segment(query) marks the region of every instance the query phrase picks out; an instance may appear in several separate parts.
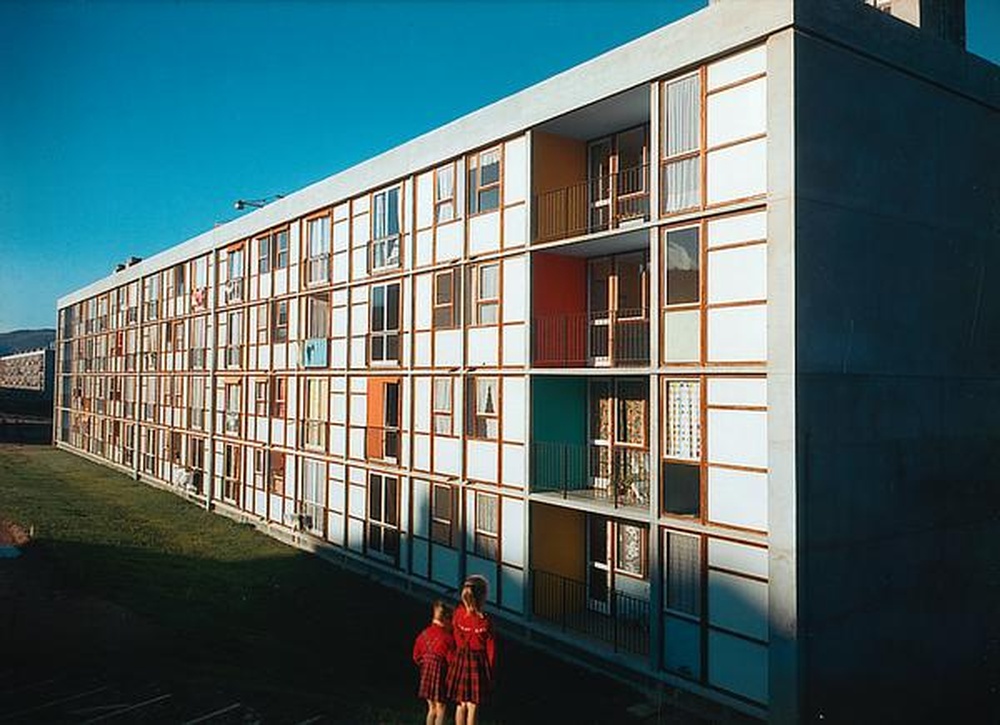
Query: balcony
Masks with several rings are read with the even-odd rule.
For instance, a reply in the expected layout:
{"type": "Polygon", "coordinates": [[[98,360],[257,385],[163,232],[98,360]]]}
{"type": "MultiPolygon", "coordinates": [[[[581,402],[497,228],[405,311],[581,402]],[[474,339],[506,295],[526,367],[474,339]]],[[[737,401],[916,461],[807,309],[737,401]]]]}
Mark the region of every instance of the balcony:
{"type": "Polygon", "coordinates": [[[539,315],[533,318],[533,364],[540,367],[635,366],[644,366],[649,364],[649,319],[645,309],[539,315]]]}
{"type": "Polygon", "coordinates": [[[533,493],[558,493],[565,499],[587,500],[607,503],[616,508],[628,507],[646,510],[649,504],[650,482],[649,454],[646,450],[597,444],[585,445],[562,443],[537,442],[532,444],[531,475],[531,489],[533,493]]]}
{"type": "Polygon", "coordinates": [[[534,243],[541,243],[623,228],[649,220],[648,165],[643,165],[593,177],[568,186],[539,193],[535,199],[535,218],[534,243]]]}
{"type": "Polygon", "coordinates": [[[539,569],[532,569],[533,612],[536,618],[553,624],[563,631],[572,631],[606,646],[617,652],[645,656],[649,651],[649,602],[621,591],[596,590],[595,582],[588,583],[539,569]]]}

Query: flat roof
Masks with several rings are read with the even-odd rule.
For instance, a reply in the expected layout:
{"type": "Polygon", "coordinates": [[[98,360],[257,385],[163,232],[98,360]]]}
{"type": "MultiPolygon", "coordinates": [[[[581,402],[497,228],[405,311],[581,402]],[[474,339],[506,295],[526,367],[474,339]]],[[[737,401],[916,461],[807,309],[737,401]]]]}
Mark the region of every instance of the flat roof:
{"type": "Polygon", "coordinates": [[[218,226],[129,267],[61,297],[56,304],[60,309],[217,248],[222,247],[411,174],[495,141],[513,136],[561,115],[765,37],[791,24],[794,0],[755,0],[750,13],[743,2],[718,2],[576,66],[428,132],[383,153],[315,183],[230,222],[218,226]]]}

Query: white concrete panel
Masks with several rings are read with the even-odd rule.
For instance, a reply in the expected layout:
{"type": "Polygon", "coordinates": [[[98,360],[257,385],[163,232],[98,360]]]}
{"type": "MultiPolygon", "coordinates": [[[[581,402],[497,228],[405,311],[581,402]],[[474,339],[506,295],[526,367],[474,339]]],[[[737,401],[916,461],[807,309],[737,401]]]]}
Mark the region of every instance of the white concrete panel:
{"type": "Polygon", "coordinates": [[[527,145],[525,136],[520,136],[505,143],[503,159],[504,163],[503,196],[505,205],[520,201],[525,201],[527,192],[527,166],[526,159],[527,145]]]}
{"type": "Polygon", "coordinates": [[[270,498],[270,515],[269,520],[275,522],[282,522],[284,517],[283,497],[271,495],[270,498]]]}
{"type": "Polygon", "coordinates": [[[525,574],[523,570],[508,566],[501,566],[501,606],[507,609],[522,613],[524,606],[524,596],[525,574]]]}
{"type": "Polygon", "coordinates": [[[749,306],[711,309],[708,313],[708,362],[765,361],[767,357],[767,304],[749,306]]]}
{"type": "Polygon", "coordinates": [[[526,221],[527,205],[522,204],[512,207],[506,207],[504,211],[503,218],[504,229],[503,232],[503,240],[504,248],[509,249],[524,246],[527,242],[526,233],[526,221]]]}
{"type": "Polygon", "coordinates": [[[513,324],[503,326],[502,334],[503,350],[503,366],[523,366],[527,364],[526,343],[526,339],[527,329],[525,324],[513,324]]]}
{"type": "Polygon", "coordinates": [[[416,276],[415,283],[415,329],[420,330],[430,329],[432,322],[432,275],[428,274],[416,276]]]}
{"type": "Polygon", "coordinates": [[[412,517],[413,523],[412,533],[417,536],[426,538],[430,536],[430,485],[428,481],[421,479],[413,479],[412,517]]]}
{"type": "Polygon", "coordinates": [[[365,396],[353,394],[350,397],[350,418],[354,425],[364,424],[367,420],[367,400],[365,396]]]}
{"type": "Polygon", "coordinates": [[[498,327],[494,326],[470,328],[468,332],[468,366],[487,366],[494,367],[498,365],[498,342],[499,338],[498,327]]]}
{"type": "Polygon", "coordinates": [[[333,211],[333,218],[334,222],[342,221],[349,219],[350,211],[350,204],[345,202],[336,206],[333,211]]]}
{"type": "Polygon", "coordinates": [[[715,376],[707,379],[707,399],[708,405],[735,406],[756,406],[767,407],[767,382],[765,377],[747,378],[715,376]]]}
{"type": "Polygon", "coordinates": [[[429,577],[430,555],[430,546],[428,542],[424,540],[411,538],[409,543],[412,551],[411,566],[411,573],[425,579],[429,577]]]}
{"type": "Polygon", "coordinates": [[[767,187],[767,172],[766,161],[767,139],[760,139],[713,151],[708,154],[707,176],[707,195],[709,204],[714,204],[747,198],[766,193],[767,187]]]}
{"type": "Polygon", "coordinates": [[[367,337],[352,337],[350,343],[350,367],[357,369],[363,369],[367,367],[367,337]]]}
{"type": "Polygon", "coordinates": [[[459,259],[463,256],[464,228],[460,221],[456,221],[438,227],[436,241],[436,262],[441,262],[459,259]]]}
{"type": "Polygon", "coordinates": [[[766,548],[755,546],[751,546],[723,539],[709,538],[708,543],[708,566],[722,568],[764,578],[768,577],[768,552],[766,548]]]}
{"type": "Polygon", "coordinates": [[[709,65],[708,70],[707,89],[712,90],[751,76],[766,72],[766,46],[761,45],[724,58],[709,65]]]}
{"type": "Polygon", "coordinates": [[[501,450],[502,461],[501,474],[503,484],[523,488],[526,480],[526,450],[523,445],[509,444],[503,444],[501,450]]]}
{"type": "Polygon", "coordinates": [[[347,455],[347,427],[339,425],[331,425],[329,433],[330,437],[330,453],[333,455],[343,457],[347,455]]]}
{"type": "Polygon", "coordinates": [[[364,518],[366,513],[366,488],[352,484],[349,488],[348,495],[348,511],[350,515],[355,517],[364,518]]]}
{"type": "Polygon", "coordinates": [[[523,500],[507,497],[501,497],[501,542],[502,560],[505,563],[523,567],[525,563],[524,548],[524,504],[523,500]]]}
{"type": "Polygon", "coordinates": [[[417,197],[417,229],[423,229],[430,226],[433,222],[434,210],[433,171],[429,171],[417,177],[417,189],[416,193],[417,197]]]}
{"type": "Polygon", "coordinates": [[[767,92],[766,77],[708,96],[708,125],[707,134],[710,147],[734,141],[766,132],[766,100],[767,92]]]}
{"type": "Polygon", "coordinates": [[[707,454],[709,462],[744,466],[767,467],[767,412],[756,411],[708,409],[708,443],[707,454]]]}
{"type": "Polygon", "coordinates": [[[351,333],[356,336],[359,335],[364,335],[368,333],[368,305],[365,303],[362,304],[356,303],[351,306],[351,333]]]}
{"type": "Polygon", "coordinates": [[[291,366],[290,361],[295,360],[297,355],[297,345],[293,343],[286,345],[277,345],[273,350],[274,361],[273,359],[274,368],[280,370],[288,370],[291,366]]]}
{"type": "MultiPolygon", "coordinates": [[[[352,220],[352,245],[354,249],[365,247],[370,240],[370,225],[368,213],[360,214],[357,213],[359,206],[356,202],[355,207],[355,215],[352,220]]],[[[364,205],[367,205],[367,197],[365,197],[364,205]]]]}
{"type": "Polygon", "coordinates": [[[415,469],[426,471],[431,470],[431,438],[429,435],[415,434],[413,441],[413,465],[415,469]]]}
{"type": "Polygon", "coordinates": [[[349,548],[357,552],[362,552],[364,544],[364,523],[356,519],[348,519],[348,539],[347,543],[349,548]]]}
{"type": "Polygon", "coordinates": [[[701,313],[698,309],[692,310],[664,311],[664,356],[667,363],[682,362],[696,362],[700,360],[701,337],[700,330],[701,313]]]}
{"type": "Polygon", "coordinates": [[[434,332],[435,339],[434,352],[434,363],[435,367],[448,368],[460,366],[462,362],[462,330],[447,330],[434,332]]]}
{"type": "Polygon", "coordinates": [[[367,378],[363,376],[352,376],[349,378],[350,382],[350,393],[367,393],[367,378]]]}
{"type": "Polygon", "coordinates": [[[446,438],[438,436],[434,438],[434,462],[435,472],[440,474],[457,476],[461,474],[461,443],[459,438],[446,438]]]}
{"type": "Polygon", "coordinates": [[[339,339],[331,340],[330,345],[330,367],[335,368],[342,369],[347,367],[348,357],[348,340],[345,338],[339,339]]]}
{"type": "Polygon", "coordinates": [[[354,458],[363,459],[366,457],[366,428],[352,426],[349,430],[349,443],[347,455],[354,458]]]}
{"type": "Polygon", "coordinates": [[[428,377],[416,377],[414,380],[413,403],[414,407],[414,430],[418,432],[429,433],[431,430],[431,379],[428,377]]]}
{"type": "Polygon", "coordinates": [[[361,280],[367,277],[367,260],[368,251],[367,247],[360,247],[354,249],[351,253],[351,278],[354,280],[361,280]]]}
{"type": "Polygon", "coordinates": [[[495,562],[483,559],[471,554],[467,557],[467,575],[477,574],[484,577],[488,583],[488,594],[487,601],[491,603],[497,603],[497,566],[495,562]]]}
{"type": "Polygon", "coordinates": [[[429,265],[433,263],[433,246],[434,234],[432,229],[426,229],[417,232],[414,252],[415,264],[417,267],[429,265]]]}
{"type": "Polygon", "coordinates": [[[505,441],[518,442],[525,442],[525,423],[526,377],[503,377],[502,382],[502,437],[505,441]]]}
{"type": "Polygon", "coordinates": [[[526,256],[517,256],[503,261],[503,288],[502,292],[503,322],[521,322],[525,320],[526,282],[526,256]]]}
{"type": "Polygon", "coordinates": [[[346,282],[349,278],[349,255],[346,251],[332,255],[332,278],[333,282],[346,282]]]}
{"type": "Polygon", "coordinates": [[[467,440],[467,450],[466,471],[469,478],[481,481],[496,483],[498,479],[497,465],[498,459],[498,445],[495,441],[467,440]]]}
{"type": "Polygon", "coordinates": [[[727,634],[710,630],[708,644],[708,676],[711,684],[724,690],[741,695],[757,702],[766,703],[768,698],[768,667],[767,646],[750,642],[727,634]]]}
{"type": "Polygon", "coordinates": [[[459,551],[435,543],[432,547],[431,569],[433,581],[448,587],[458,588],[459,583],[459,551]]]}
{"type": "Polygon", "coordinates": [[[350,484],[364,488],[367,484],[367,471],[363,468],[356,466],[352,466],[349,470],[349,479],[350,484]]]}
{"type": "Polygon", "coordinates": [[[332,251],[335,253],[348,251],[350,242],[350,226],[348,221],[345,219],[334,222],[332,234],[332,251]]]}
{"type": "Polygon", "coordinates": [[[334,307],[331,312],[332,333],[333,337],[340,337],[348,335],[348,309],[346,305],[334,307]]]}
{"type": "Polygon", "coordinates": [[[347,492],[346,485],[342,479],[336,479],[330,478],[328,485],[328,506],[333,512],[344,513],[346,506],[346,500],[347,492]]]}
{"type": "Polygon", "coordinates": [[[285,421],[278,419],[273,419],[271,422],[271,430],[272,440],[283,440],[285,432],[285,421]]]}
{"type": "Polygon", "coordinates": [[[708,300],[709,304],[767,299],[767,247],[765,243],[751,246],[732,248],[708,252],[708,278],[707,282],[708,300]]]}
{"type": "Polygon", "coordinates": [[[664,619],[664,640],[663,644],[664,666],[667,670],[676,672],[690,678],[697,678],[701,668],[700,625],[690,621],[667,615],[664,619]]]}
{"type": "Polygon", "coordinates": [[[342,513],[328,512],[327,519],[327,532],[326,537],[328,541],[339,546],[343,546],[344,542],[346,518],[342,513]]]}
{"type": "Polygon", "coordinates": [[[500,232],[500,211],[494,211],[473,216],[469,220],[469,250],[470,256],[499,250],[500,232]]]}
{"type": "Polygon", "coordinates": [[[415,346],[414,355],[414,367],[430,367],[432,363],[432,346],[431,342],[433,333],[429,332],[419,332],[414,335],[414,342],[415,346]]]}
{"type": "Polygon", "coordinates": [[[763,531],[768,530],[768,513],[767,474],[726,469],[710,466],[708,478],[708,516],[710,521],[763,531]]]}

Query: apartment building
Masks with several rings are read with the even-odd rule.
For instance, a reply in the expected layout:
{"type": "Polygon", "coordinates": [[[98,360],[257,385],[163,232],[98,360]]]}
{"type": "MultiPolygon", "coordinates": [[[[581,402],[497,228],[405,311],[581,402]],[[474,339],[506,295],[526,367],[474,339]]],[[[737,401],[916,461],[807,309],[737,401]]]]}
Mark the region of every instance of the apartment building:
{"type": "Polygon", "coordinates": [[[1000,198],[1000,72],[964,50],[964,9],[959,1],[717,0],[697,13],[90,285],[59,300],[56,443],[303,545],[331,548],[387,578],[448,591],[472,573],[488,578],[492,611],[537,636],[648,683],[664,682],[777,722],[870,717],[983,704],[995,666],[997,583],[981,544],[997,540],[997,378],[1000,296],[984,275],[1000,261],[995,212],[1000,198]],[[974,606],[935,576],[958,576],[974,606]]]}

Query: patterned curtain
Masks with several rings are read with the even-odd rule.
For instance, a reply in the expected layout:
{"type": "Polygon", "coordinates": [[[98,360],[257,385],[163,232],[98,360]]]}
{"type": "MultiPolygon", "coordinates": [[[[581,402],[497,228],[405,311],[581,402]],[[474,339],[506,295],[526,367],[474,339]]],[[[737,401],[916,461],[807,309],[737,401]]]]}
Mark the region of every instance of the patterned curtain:
{"type": "Polygon", "coordinates": [[[694,460],[700,459],[701,453],[700,408],[700,386],[698,381],[670,381],[667,385],[667,432],[666,457],[694,460]]]}

